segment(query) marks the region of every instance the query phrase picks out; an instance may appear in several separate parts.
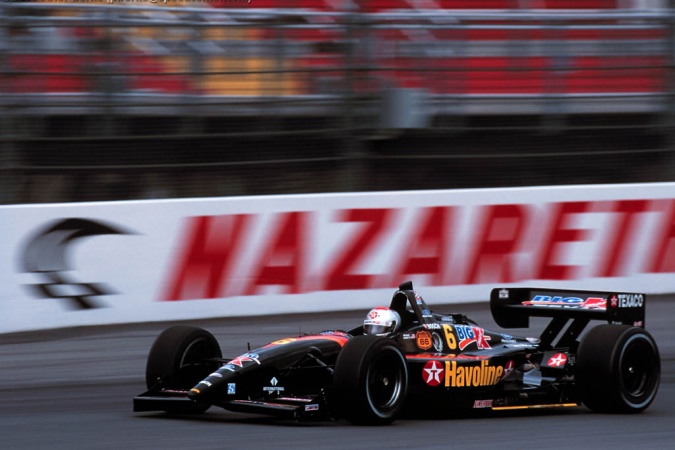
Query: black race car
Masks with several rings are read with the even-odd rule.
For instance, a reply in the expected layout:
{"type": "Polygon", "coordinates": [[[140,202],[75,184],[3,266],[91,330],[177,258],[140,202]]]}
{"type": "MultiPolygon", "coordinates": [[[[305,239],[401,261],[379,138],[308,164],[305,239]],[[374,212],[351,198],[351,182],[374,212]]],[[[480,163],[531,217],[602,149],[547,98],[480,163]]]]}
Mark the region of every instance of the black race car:
{"type": "Polygon", "coordinates": [[[363,325],[348,331],[335,330],[281,339],[231,359],[223,359],[219,344],[211,333],[194,326],[176,326],[166,329],[157,338],[149,353],[146,374],[147,392],[134,398],[134,412],[161,411],[178,414],[200,413],[215,405],[231,411],[261,413],[299,419],[345,419],[355,424],[389,424],[408,406],[443,411],[466,408],[512,409],[585,405],[596,412],[639,413],[652,403],[660,383],[660,358],[656,342],[645,329],[645,294],[520,288],[499,288],[491,290],[490,309],[497,324],[504,328],[526,328],[531,316],[547,317],[551,320],[539,338],[521,337],[485,330],[462,314],[434,314],[408,281],[395,292],[389,307],[401,321],[392,335],[365,334],[363,325]],[[588,324],[595,320],[606,322],[587,329],[588,324]]]}

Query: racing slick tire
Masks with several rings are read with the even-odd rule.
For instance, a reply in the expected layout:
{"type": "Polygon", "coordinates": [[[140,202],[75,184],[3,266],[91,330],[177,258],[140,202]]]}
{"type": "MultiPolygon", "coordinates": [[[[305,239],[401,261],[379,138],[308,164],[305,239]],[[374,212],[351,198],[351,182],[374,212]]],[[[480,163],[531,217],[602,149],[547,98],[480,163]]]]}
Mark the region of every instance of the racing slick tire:
{"type": "Polygon", "coordinates": [[[385,425],[391,423],[400,412],[404,404],[408,385],[408,373],[406,360],[397,343],[388,338],[371,335],[353,337],[345,344],[336,361],[333,377],[332,404],[335,415],[358,425],[385,425]]]}
{"type": "Polygon", "coordinates": [[[580,399],[590,410],[607,413],[638,413],[647,408],[656,396],[660,381],[660,357],[656,343],[651,335],[642,328],[624,325],[613,325],[605,324],[593,328],[583,338],[578,348],[576,379],[580,399]]]}
{"type": "MultiPolygon", "coordinates": [[[[210,359],[222,358],[221,349],[215,337],[209,332],[199,327],[178,325],[166,329],[157,337],[152,346],[148,357],[146,369],[146,384],[149,391],[158,387],[166,389],[187,390],[214,371],[218,369],[219,363],[210,359]]],[[[167,412],[186,414],[205,412],[211,404],[200,403],[188,404],[180,410],[167,410],[167,412]]]]}

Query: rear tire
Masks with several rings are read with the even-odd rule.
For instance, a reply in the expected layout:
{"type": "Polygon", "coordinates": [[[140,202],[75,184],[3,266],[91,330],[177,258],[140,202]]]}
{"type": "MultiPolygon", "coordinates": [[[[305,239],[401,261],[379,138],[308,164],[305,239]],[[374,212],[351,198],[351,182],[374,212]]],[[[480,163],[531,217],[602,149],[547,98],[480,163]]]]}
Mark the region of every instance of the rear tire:
{"type": "Polygon", "coordinates": [[[577,364],[576,379],[580,400],[590,409],[598,412],[615,413],[637,413],[646,409],[655,398],[660,381],[660,358],[657,346],[652,336],[645,329],[624,325],[600,325],[590,330],[580,343],[577,353],[577,364]]]}
{"type": "Polygon", "coordinates": [[[358,425],[385,425],[391,423],[400,412],[404,404],[408,385],[407,362],[397,343],[388,338],[366,335],[355,337],[349,340],[342,350],[337,359],[333,376],[334,382],[332,400],[336,415],[358,425]]]}
{"type": "MultiPolygon", "coordinates": [[[[220,364],[209,359],[222,357],[220,346],[214,336],[209,332],[199,327],[178,325],[165,330],[157,337],[152,346],[148,357],[146,369],[146,385],[149,390],[160,388],[178,390],[188,390],[217,369],[220,364]]],[[[211,406],[208,404],[194,403],[184,410],[169,412],[192,413],[200,413],[205,411],[211,406]]]]}

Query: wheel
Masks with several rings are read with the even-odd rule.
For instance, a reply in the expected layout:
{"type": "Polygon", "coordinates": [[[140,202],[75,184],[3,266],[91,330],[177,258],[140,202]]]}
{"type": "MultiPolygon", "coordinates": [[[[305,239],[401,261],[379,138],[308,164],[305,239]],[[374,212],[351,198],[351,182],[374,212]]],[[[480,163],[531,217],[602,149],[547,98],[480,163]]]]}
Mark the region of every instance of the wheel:
{"type": "Polygon", "coordinates": [[[577,355],[576,381],[581,401],[590,409],[598,412],[621,413],[635,413],[643,411],[651,404],[657,392],[660,380],[660,358],[657,346],[652,336],[645,329],[623,325],[600,325],[590,330],[583,338],[578,348],[577,355]]]}
{"type": "MultiPolygon", "coordinates": [[[[201,328],[192,326],[174,326],[165,330],[157,337],[152,346],[148,357],[146,369],[146,384],[149,390],[159,387],[166,389],[188,390],[219,368],[220,364],[209,359],[222,357],[220,346],[214,336],[209,332],[201,328]]],[[[197,413],[206,411],[210,405],[206,404],[193,404],[186,410],[170,412],[197,413]]]]}
{"type": "Polygon", "coordinates": [[[402,409],[406,397],[408,382],[407,363],[397,343],[389,338],[366,335],[353,337],[346,343],[337,359],[333,376],[332,400],[336,416],[345,418],[353,424],[366,425],[383,425],[391,423],[402,409]]]}

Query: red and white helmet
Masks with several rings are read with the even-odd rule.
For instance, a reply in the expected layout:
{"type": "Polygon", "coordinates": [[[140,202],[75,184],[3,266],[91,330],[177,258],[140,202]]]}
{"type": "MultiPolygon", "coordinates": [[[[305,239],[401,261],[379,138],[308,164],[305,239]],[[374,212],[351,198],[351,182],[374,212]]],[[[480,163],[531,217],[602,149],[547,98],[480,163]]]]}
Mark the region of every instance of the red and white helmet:
{"type": "Polygon", "coordinates": [[[401,317],[397,312],[389,308],[380,306],[375,308],[370,311],[364,321],[363,329],[365,335],[387,335],[395,332],[400,328],[401,322],[401,317]]]}

